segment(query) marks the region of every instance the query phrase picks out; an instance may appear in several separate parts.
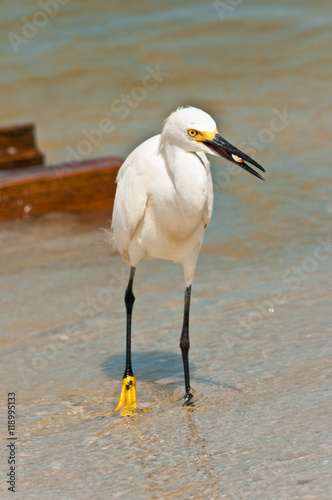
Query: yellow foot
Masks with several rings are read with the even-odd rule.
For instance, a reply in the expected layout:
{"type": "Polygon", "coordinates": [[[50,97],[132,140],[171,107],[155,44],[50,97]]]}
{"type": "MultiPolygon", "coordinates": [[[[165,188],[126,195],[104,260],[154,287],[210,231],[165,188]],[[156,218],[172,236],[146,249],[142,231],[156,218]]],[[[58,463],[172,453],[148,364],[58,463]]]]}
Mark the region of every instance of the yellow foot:
{"type": "Polygon", "coordinates": [[[137,408],[136,389],[136,382],[134,376],[127,376],[123,379],[121,392],[118,404],[114,411],[116,411],[123,407],[124,403],[126,402],[125,408],[137,408]]]}
{"type": "Polygon", "coordinates": [[[192,394],[189,392],[185,394],[186,395],[182,397],[181,400],[184,400],[182,407],[184,407],[188,409],[189,410],[193,409],[195,407],[195,403],[191,400],[193,399],[193,394],[192,394]]]}
{"type": "Polygon", "coordinates": [[[137,407],[136,390],[136,382],[134,376],[127,376],[123,379],[121,392],[118,404],[114,411],[120,410],[122,408],[120,414],[124,416],[131,415],[136,415],[138,411],[135,411],[137,407]]]}

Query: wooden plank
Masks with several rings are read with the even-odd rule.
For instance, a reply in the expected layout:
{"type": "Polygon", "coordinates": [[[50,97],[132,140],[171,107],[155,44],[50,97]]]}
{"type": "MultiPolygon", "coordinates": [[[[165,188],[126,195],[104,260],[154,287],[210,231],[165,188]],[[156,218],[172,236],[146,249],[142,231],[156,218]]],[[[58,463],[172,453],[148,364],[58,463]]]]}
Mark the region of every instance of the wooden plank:
{"type": "Polygon", "coordinates": [[[13,125],[0,128],[0,169],[9,169],[41,164],[44,162],[44,157],[35,144],[34,130],[35,128],[33,124],[29,123],[30,124],[17,125],[13,125]]]}
{"type": "Polygon", "coordinates": [[[122,163],[122,159],[114,157],[86,160],[77,162],[42,166],[43,165],[0,171],[0,220],[9,219],[15,217],[28,217],[51,212],[79,212],[97,210],[112,210],[116,187],[115,180],[118,171],[122,163]]]}

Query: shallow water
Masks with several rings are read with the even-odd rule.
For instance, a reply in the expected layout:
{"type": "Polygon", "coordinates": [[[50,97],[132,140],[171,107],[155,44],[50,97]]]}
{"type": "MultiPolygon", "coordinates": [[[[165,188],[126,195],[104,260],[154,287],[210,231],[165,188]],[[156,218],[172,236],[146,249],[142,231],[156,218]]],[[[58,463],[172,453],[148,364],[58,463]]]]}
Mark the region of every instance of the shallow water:
{"type": "MultiPolygon", "coordinates": [[[[6,122],[36,121],[38,141],[50,162],[77,156],[125,155],[137,144],[160,129],[163,118],[179,104],[194,104],[212,112],[224,137],[254,155],[267,169],[265,184],[242,171],[237,175],[223,160],[214,160],[215,203],[213,216],[199,261],[192,295],[190,364],[196,408],[188,412],[178,401],[183,392],[182,362],[178,345],[182,318],[183,287],[181,267],[160,261],[141,263],[136,275],[133,344],[133,363],[140,407],[148,410],[128,419],[108,412],[116,406],[124,367],[125,325],[123,294],[129,271],[118,255],[109,253],[101,227],[107,227],[109,215],[85,216],[54,214],[32,220],[0,223],[1,285],[2,294],[1,377],[4,386],[1,422],[5,422],[6,392],[17,391],[18,498],[72,499],[109,498],[331,499],[331,330],[332,215],[330,142],[331,132],[331,8],[328,2],[243,2],[220,18],[213,3],[181,2],[137,3],[70,1],[15,54],[8,40],[8,32],[22,32],[22,15],[30,19],[41,7],[28,0],[16,12],[8,1],[1,4],[2,120],[6,122]],[[114,128],[97,146],[88,140],[104,118],[112,120],[114,128]],[[139,101],[145,76],[159,65],[161,81],[139,101]],[[117,106],[124,94],[131,96],[126,118],[117,106]]],[[[1,461],[2,498],[5,494],[6,458],[1,461]]]]}

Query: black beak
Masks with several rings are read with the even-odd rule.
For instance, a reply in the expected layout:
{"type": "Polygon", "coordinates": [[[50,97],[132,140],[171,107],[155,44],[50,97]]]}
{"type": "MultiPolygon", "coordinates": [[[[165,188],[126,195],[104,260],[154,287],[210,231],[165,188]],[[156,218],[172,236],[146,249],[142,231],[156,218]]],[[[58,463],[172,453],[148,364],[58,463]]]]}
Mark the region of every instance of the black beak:
{"type": "Polygon", "coordinates": [[[263,172],[266,170],[254,160],[244,153],[232,145],[224,139],[217,133],[212,140],[206,140],[202,142],[217,154],[238,165],[260,179],[266,180],[250,166],[245,163],[245,161],[251,164],[263,172]]]}

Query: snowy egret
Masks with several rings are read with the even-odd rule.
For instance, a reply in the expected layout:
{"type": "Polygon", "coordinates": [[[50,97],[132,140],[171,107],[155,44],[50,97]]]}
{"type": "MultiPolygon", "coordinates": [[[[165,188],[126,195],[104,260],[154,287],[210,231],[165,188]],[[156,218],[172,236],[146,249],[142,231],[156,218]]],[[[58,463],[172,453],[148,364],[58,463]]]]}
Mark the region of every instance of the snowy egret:
{"type": "Polygon", "coordinates": [[[112,237],[121,256],[130,267],[129,281],[125,294],[125,301],[127,317],[126,336],[126,364],[119,403],[115,410],[121,409],[126,402],[125,409],[136,408],[136,385],[131,362],[131,331],[132,313],[134,301],[133,284],[136,267],[144,259],[158,258],[172,261],[183,265],[185,289],[183,324],[180,340],[184,369],[185,387],[185,405],[191,400],[188,356],[189,346],[189,317],[191,289],[199,253],[202,245],[204,232],[211,218],[213,201],[213,191],[210,165],[205,154],[221,156],[243,168],[260,179],[265,180],[247,162],[264,172],[265,170],[257,162],[229,143],[219,135],[215,122],[211,116],[202,110],[192,107],[181,107],[172,113],[166,120],[161,134],[148,139],[136,148],[127,158],[119,170],[112,222],[112,237]]]}

